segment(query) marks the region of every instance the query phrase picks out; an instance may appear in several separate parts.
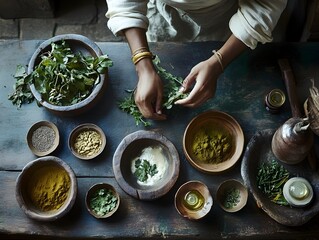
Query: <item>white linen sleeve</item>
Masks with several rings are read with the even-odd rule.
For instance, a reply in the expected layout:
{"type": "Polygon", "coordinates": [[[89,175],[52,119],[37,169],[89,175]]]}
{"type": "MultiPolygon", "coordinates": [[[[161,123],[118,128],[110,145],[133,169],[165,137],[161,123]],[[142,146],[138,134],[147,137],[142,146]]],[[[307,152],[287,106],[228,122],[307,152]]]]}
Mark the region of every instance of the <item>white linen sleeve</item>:
{"type": "Polygon", "coordinates": [[[271,42],[272,40],[272,32],[276,25],[281,15],[287,4],[287,0],[239,0],[239,7],[237,13],[233,15],[229,23],[229,26],[232,33],[246,45],[252,49],[253,49],[257,46],[258,42],[262,43],[271,42]]]}
{"type": "Polygon", "coordinates": [[[108,10],[105,17],[109,18],[107,24],[108,28],[112,31],[114,35],[121,35],[123,29],[134,27],[138,27],[140,28],[147,29],[149,24],[148,19],[146,16],[147,12],[147,4],[148,0],[106,0],[108,10]]]}

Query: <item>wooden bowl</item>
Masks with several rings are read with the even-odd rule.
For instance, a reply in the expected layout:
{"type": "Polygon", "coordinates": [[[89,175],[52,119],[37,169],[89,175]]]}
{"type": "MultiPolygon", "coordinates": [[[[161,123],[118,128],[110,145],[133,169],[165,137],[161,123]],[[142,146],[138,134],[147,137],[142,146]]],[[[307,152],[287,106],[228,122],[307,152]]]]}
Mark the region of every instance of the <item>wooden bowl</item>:
{"type": "Polygon", "coordinates": [[[159,133],[151,131],[140,130],[126,136],[121,142],[114,153],[113,160],[113,170],[117,181],[121,188],[128,194],[140,200],[151,200],[156,199],[166,194],[174,185],[179,175],[180,162],[178,153],[174,145],[164,136],[159,133]],[[155,166],[156,171],[158,172],[151,176],[151,171],[144,169],[147,174],[147,179],[139,180],[142,175],[137,175],[137,159],[145,160],[149,161],[150,165],[155,166]]]}
{"type": "Polygon", "coordinates": [[[58,146],[60,140],[59,131],[56,125],[51,122],[47,121],[39,121],[32,125],[27,134],[27,140],[28,146],[33,153],[34,154],[40,157],[48,155],[54,151],[58,146]]]}
{"type": "Polygon", "coordinates": [[[96,125],[91,123],[86,123],[78,126],[72,130],[69,136],[69,140],[68,142],[70,150],[74,156],[80,159],[85,160],[90,160],[100,155],[103,151],[106,145],[106,137],[102,129],[96,125]],[[88,139],[84,139],[84,137],[88,137],[88,139]]]}
{"type": "Polygon", "coordinates": [[[208,214],[213,204],[213,199],[211,195],[207,186],[203,183],[199,181],[190,181],[183,184],[177,191],[175,195],[174,202],[176,209],[180,215],[191,220],[197,220],[202,218],[208,214]]]}
{"type": "Polygon", "coordinates": [[[96,218],[107,218],[111,216],[116,212],[119,207],[120,203],[120,196],[112,185],[105,183],[99,183],[94,185],[88,190],[88,191],[86,195],[86,199],[85,201],[86,207],[90,214],[96,218]],[[92,207],[92,200],[93,202],[96,197],[102,198],[106,198],[110,196],[111,193],[114,196],[115,200],[114,202],[111,198],[110,200],[106,200],[106,203],[93,205],[96,207],[92,207]],[[106,209],[107,206],[111,206],[112,204],[112,208],[110,211],[106,209]],[[101,190],[105,192],[100,192],[101,190]],[[101,195],[97,194],[100,193],[101,195]]]}
{"type": "MultiPolygon", "coordinates": [[[[28,74],[31,74],[36,67],[41,61],[41,55],[51,49],[51,43],[53,42],[58,43],[64,41],[68,44],[73,52],[81,52],[85,56],[90,56],[97,57],[102,55],[102,52],[96,43],[84,36],[76,34],[65,34],[63,35],[59,35],[49,39],[40,44],[40,45],[33,54],[29,62],[28,67],[28,74]]],[[[73,116],[81,114],[92,108],[99,100],[104,93],[105,92],[107,79],[106,76],[108,74],[100,74],[100,81],[94,87],[90,95],[85,99],[75,104],[67,106],[60,106],[54,105],[46,101],[36,89],[33,83],[30,86],[31,91],[38,103],[39,103],[51,112],[61,116],[73,116]]]]}
{"type": "Polygon", "coordinates": [[[216,197],[216,199],[222,209],[227,212],[236,212],[240,210],[246,205],[248,197],[248,191],[246,187],[239,181],[234,179],[230,179],[225,181],[221,183],[217,190],[216,197]]]}
{"type": "Polygon", "coordinates": [[[290,174],[290,176],[298,176],[307,179],[313,188],[313,201],[305,207],[300,208],[287,206],[282,206],[271,201],[258,187],[257,180],[258,170],[262,164],[271,162],[276,158],[271,149],[271,143],[275,130],[269,129],[268,130],[258,131],[251,139],[247,145],[241,164],[241,175],[245,184],[255,199],[257,206],[261,208],[267,215],[279,223],[288,226],[300,226],[306,223],[319,213],[319,175],[318,171],[312,171],[306,160],[296,165],[290,165],[282,163],[282,165],[290,174]]]}
{"type": "MultiPolygon", "coordinates": [[[[239,159],[242,153],[244,145],[244,137],[243,132],[240,125],[233,117],[226,113],[218,111],[211,110],[203,113],[193,118],[186,128],[184,133],[183,140],[183,149],[186,157],[190,164],[197,169],[203,172],[208,173],[219,173],[224,171],[234,166],[239,159]],[[204,161],[198,157],[195,153],[193,148],[195,140],[199,133],[205,133],[207,132],[211,133],[213,132],[217,133],[221,133],[223,137],[227,137],[228,141],[230,144],[230,148],[227,153],[225,153],[222,160],[218,162],[214,162],[204,161]]],[[[209,137],[213,139],[213,138],[209,133],[209,137]]]]}
{"type": "Polygon", "coordinates": [[[32,161],[27,164],[19,175],[16,181],[16,198],[20,207],[28,217],[40,221],[54,221],[66,215],[72,208],[75,202],[77,194],[77,180],[73,171],[65,162],[58,158],[53,156],[45,156],[32,161]],[[57,202],[60,204],[55,207],[51,203],[57,202]],[[49,194],[53,192],[59,192],[59,194],[49,194]],[[56,182],[57,177],[62,180],[56,182]],[[49,197],[40,199],[44,195],[49,197]],[[53,189],[54,183],[56,187],[53,189]],[[39,191],[40,188],[44,188],[40,191],[39,191]]]}

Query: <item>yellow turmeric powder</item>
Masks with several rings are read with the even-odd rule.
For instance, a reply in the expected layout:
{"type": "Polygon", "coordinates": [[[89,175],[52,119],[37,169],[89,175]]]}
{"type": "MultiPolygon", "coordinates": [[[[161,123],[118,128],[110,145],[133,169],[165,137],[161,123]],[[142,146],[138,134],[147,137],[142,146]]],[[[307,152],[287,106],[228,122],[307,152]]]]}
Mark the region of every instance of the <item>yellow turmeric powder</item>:
{"type": "Polygon", "coordinates": [[[44,211],[48,211],[57,210],[63,205],[67,198],[69,193],[70,185],[70,179],[67,173],[64,169],[58,167],[54,167],[44,167],[40,169],[34,174],[32,178],[28,184],[28,190],[30,197],[31,201],[35,204],[35,206],[44,211]]]}
{"type": "Polygon", "coordinates": [[[215,163],[220,163],[226,160],[226,159],[230,154],[232,150],[232,139],[230,135],[222,131],[211,129],[205,129],[203,128],[198,131],[195,136],[193,141],[192,148],[193,152],[198,160],[203,162],[217,164],[215,163]]]}

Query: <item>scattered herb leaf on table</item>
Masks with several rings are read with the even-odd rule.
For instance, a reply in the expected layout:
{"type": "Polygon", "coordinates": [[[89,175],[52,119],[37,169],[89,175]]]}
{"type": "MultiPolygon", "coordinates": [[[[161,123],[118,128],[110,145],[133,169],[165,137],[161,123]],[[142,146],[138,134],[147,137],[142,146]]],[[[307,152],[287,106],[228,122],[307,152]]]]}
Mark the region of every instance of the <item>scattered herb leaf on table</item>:
{"type": "Polygon", "coordinates": [[[14,86],[14,91],[13,93],[9,95],[8,99],[12,101],[13,104],[19,106],[17,107],[21,107],[22,104],[29,103],[33,102],[34,98],[34,97],[29,87],[30,80],[30,76],[26,73],[25,69],[22,65],[18,65],[16,69],[16,73],[14,75],[15,80],[16,78],[16,82],[14,86]]]}

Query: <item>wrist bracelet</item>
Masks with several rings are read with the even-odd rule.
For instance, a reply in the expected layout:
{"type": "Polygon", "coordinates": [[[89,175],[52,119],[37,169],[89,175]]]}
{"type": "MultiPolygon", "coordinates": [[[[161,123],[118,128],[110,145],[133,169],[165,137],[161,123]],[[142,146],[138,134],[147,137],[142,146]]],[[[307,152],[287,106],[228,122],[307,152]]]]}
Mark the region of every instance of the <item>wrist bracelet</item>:
{"type": "Polygon", "coordinates": [[[149,48],[147,47],[142,47],[135,49],[132,53],[132,57],[137,54],[143,52],[148,52],[149,50],[149,48]]]}
{"type": "Polygon", "coordinates": [[[151,52],[147,51],[143,51],[143,52],[136,53],[136,54],[132,56],[132,60],[135,65],[141,60],[145,58],[153,58],[153,54],[151,52]]]}
{"type": "Polygon", "coordinates": [[[214,55],[218,61],[221,67],[223,73],[224,69],[223,62],[222,63],[223,58],[222,54],[218,51],[215,50],[211,51],[215,54],[214,55]]]}

